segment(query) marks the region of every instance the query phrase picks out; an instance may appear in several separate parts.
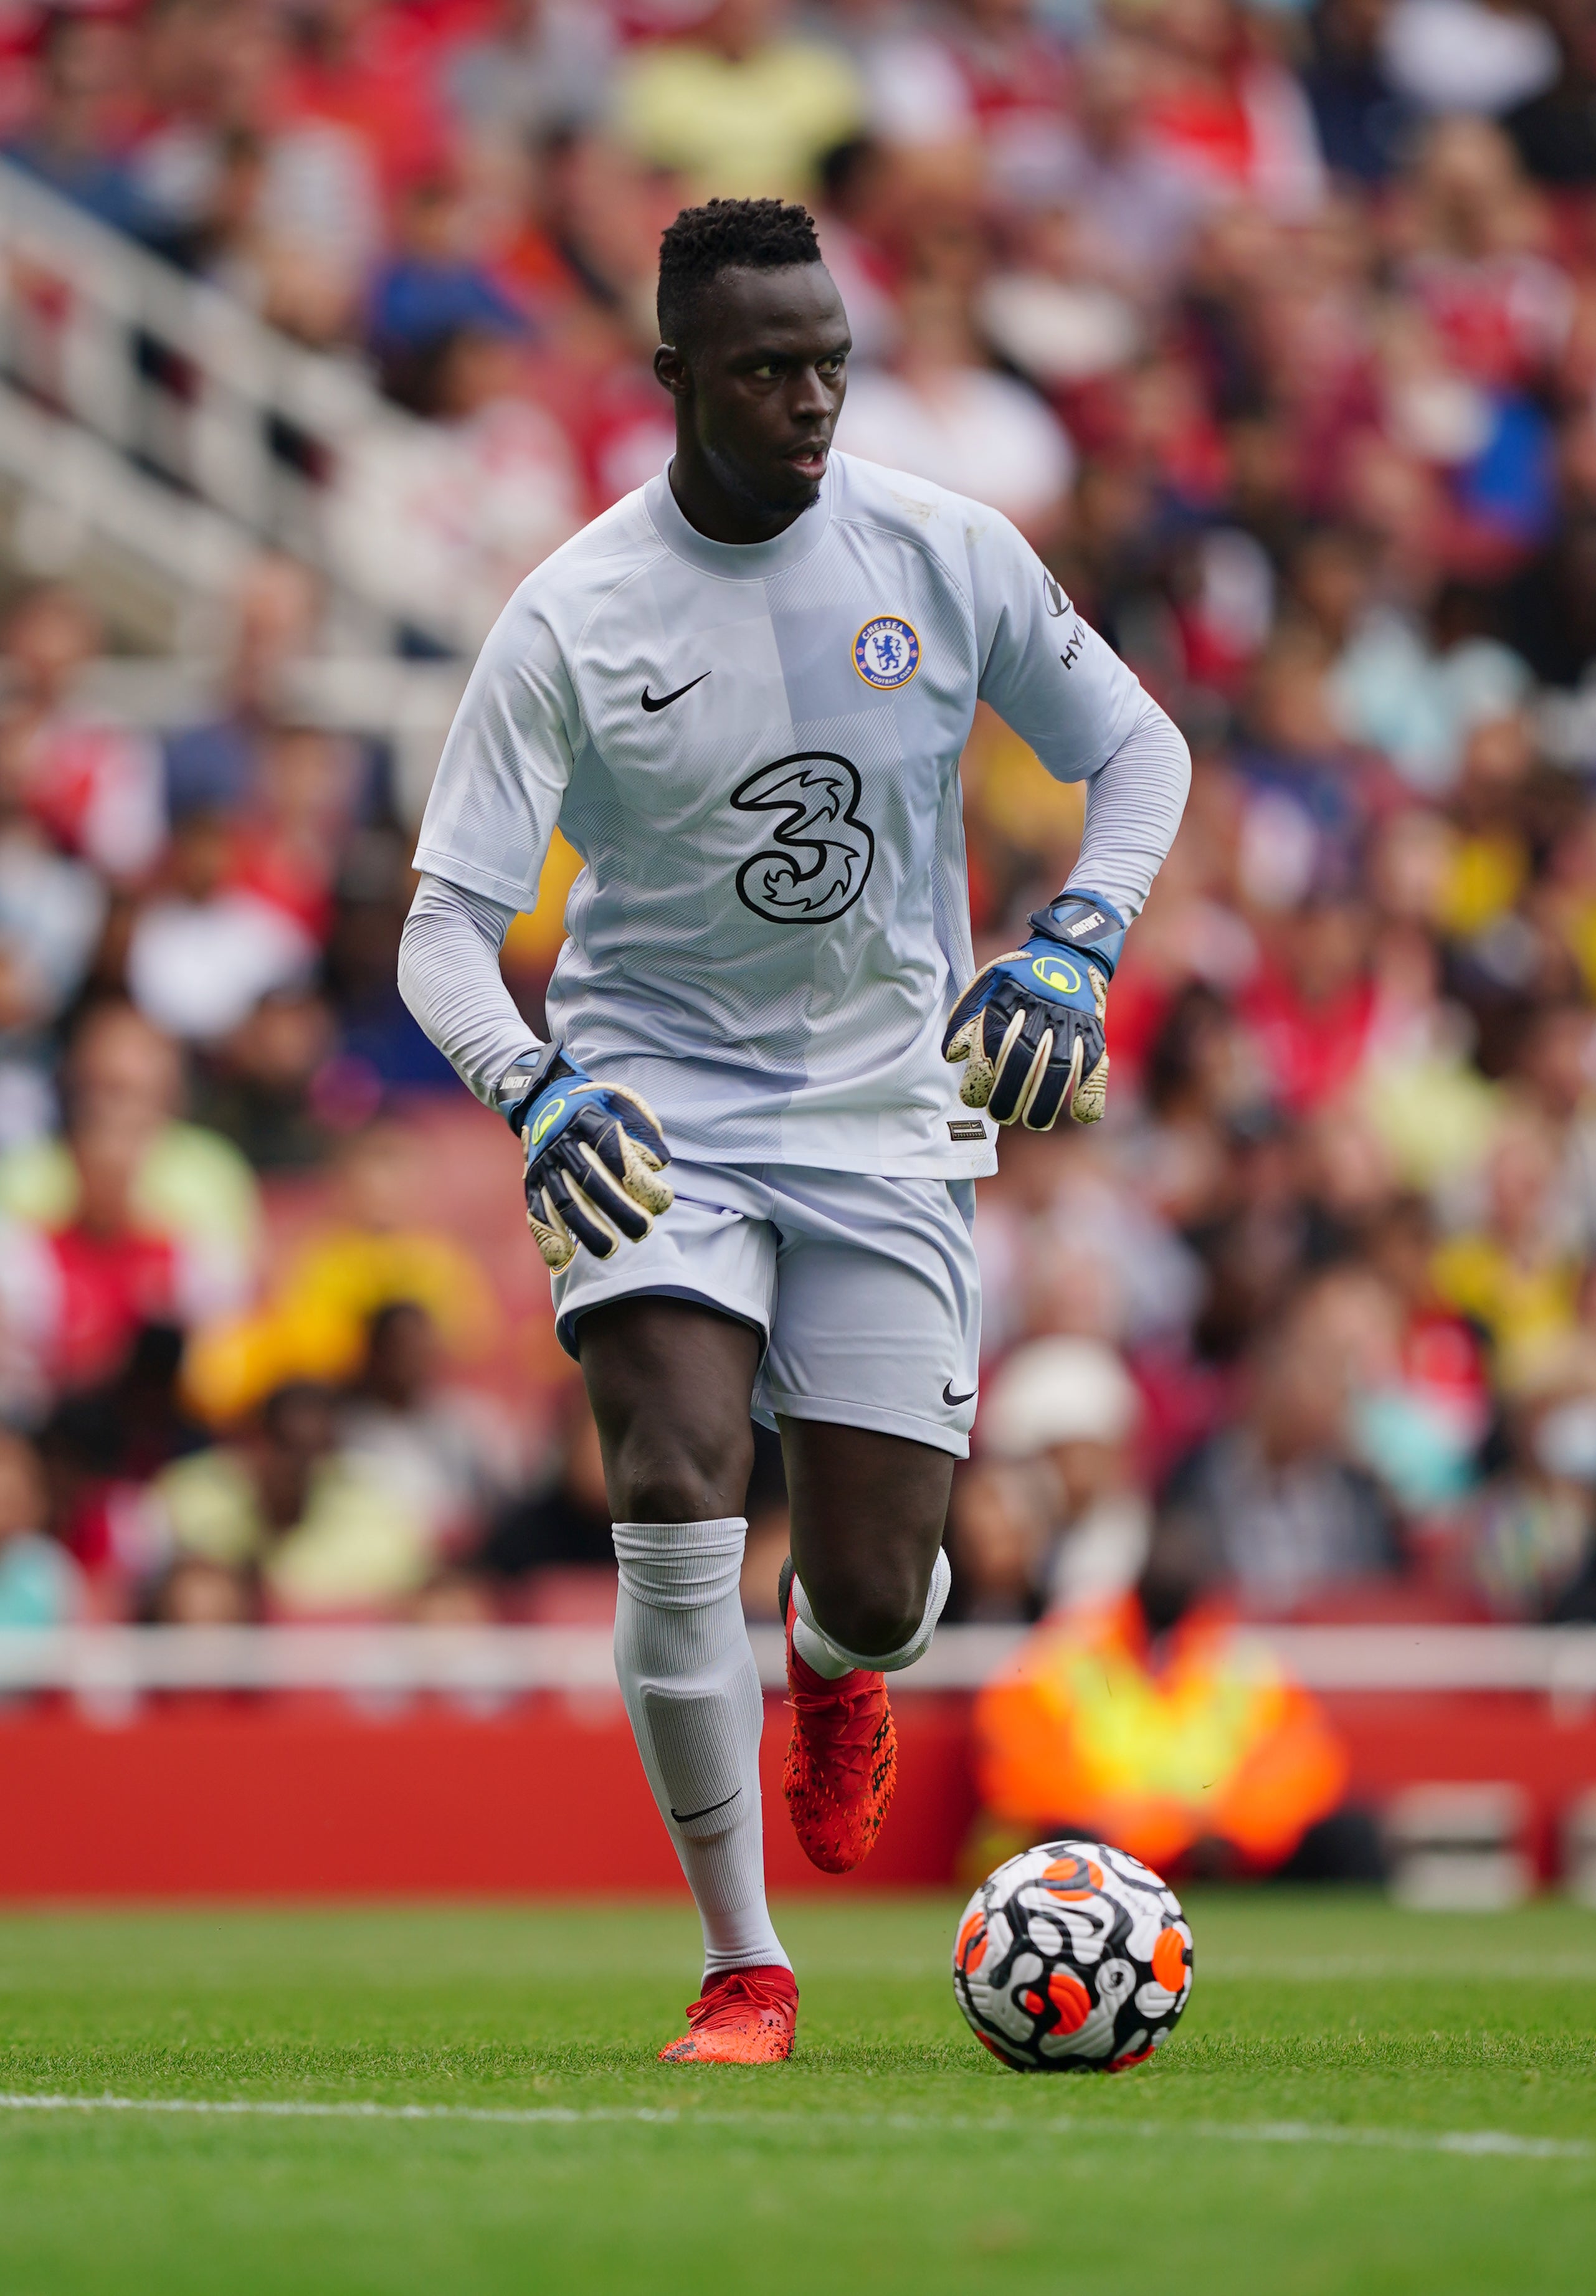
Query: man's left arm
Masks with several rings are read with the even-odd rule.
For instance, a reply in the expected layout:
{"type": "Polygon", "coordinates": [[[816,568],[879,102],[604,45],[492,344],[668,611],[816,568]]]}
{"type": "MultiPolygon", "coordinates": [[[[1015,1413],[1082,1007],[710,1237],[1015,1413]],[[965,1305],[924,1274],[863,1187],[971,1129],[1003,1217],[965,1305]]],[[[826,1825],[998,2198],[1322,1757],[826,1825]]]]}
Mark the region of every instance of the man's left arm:
{"type": "Polygon", "coordinates": [[[1179,825],[1190,779],[1189,752],[1176,726],[1083,618],[1008,521],[988,511],[967,535],[981,662],[979,693],[1032,746],[1054,778],[1087,783],[1086,816],[1080,856],[1062,892],[1032,916],[1026,943],[986,965],[958,999],[943,1040],[944,1055],[967,1066],[960,1096],[1000,1122],[1046,1131],[1065,1107],[1081,1122],[1103,1115],[1108,1068],[1104,1026],[1107,996],[1128,927],[1140,909],[1179,825]]]}

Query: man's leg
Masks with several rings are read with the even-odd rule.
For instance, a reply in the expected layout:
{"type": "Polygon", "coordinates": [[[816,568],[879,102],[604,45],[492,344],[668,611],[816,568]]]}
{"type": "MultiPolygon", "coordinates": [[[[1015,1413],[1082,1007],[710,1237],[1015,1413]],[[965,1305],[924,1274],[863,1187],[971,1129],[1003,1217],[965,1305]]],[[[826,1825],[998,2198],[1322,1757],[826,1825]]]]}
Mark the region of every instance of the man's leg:
{"type": "Polygon", "coordinates": [[[895,1671],[922,1654],[947,1596],[948,1570],[941,1547],[955,1461],[949,1452],[893,1435],[810,1419],[784,1418],[781,1425],[791,1508],[793,1555],[799,1588],[798,1649],[815,1670],[834,1677],[860,1663],[878,1671],[895,1671]]]}
{"type": "MultiPolygon", "coordinates": [[[[705,1941],[705,1988],[731,1971],[788,1966],[766,1909],[758,1757],[763,1701],[738,1596],[745,1523],[741,1514],[753,1456],[749,1407],[760,1343],[747,1325],[687,1301],[646,1296],[596,1307],[577,1324],[577,1345],[603,1447],[620,1571],[615,1642],[617,1673],[649,1781],[699,1907],[705,1941]]],[[[711,2052],[690,2038],[682,2047],[699,2059],[711,2052]]]]}
{"type": "Polygon", "coordinates": [[[899,1436],[827,1422],[785,1417],[781,1422],[791,1502],[793,1560],[783,1577],[782,1609],[788,1633],[788,1675],[793,1725],[784,1772],[784,1793],[805,1855],[824,1871],[846,1872],[859,1866],[875,1845],[896,1791],[896,1736],[884,1677],[917,1660],[927,1648],[948,1594],[950,1570],[939,1544],[950,1488],[952,1457],[946,1451],[899,1436]]]}
{"type": "Polygon", "coordinates": [[[869,1855],[895,1792],[897,1749],[885,1677],[918,1659],[928,1645],[949,1593],[949,1564],[940,1547],[955,1460],[965,1455],[977,1388],[980,1339],[979,1274],[970,1234],[974,1206],[971,1185],[854,1174],[783,1171],[772,1184],[772,1221],[781,1239],[769,1348],[759,1375],[757,1398],[778,1416],[787,1463],[794,1569],[784,1602],[792,1726],[783,1781],[789,1813],[804,1853],[824,1871],[849,1872],[869,1855]]]}

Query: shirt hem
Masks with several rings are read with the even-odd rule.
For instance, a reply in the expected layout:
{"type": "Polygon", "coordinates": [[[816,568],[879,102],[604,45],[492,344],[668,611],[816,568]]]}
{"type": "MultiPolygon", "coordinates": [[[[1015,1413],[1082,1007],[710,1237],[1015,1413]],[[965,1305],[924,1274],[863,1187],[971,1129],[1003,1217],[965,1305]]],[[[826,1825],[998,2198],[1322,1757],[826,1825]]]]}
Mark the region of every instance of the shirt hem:
{"type": "Polygon", "coordinates": [[[824,1151],[790,1141],[741,1149],[717,1140],[694,1141],[672,1127],[669,1116],[656,1110],[671,1153],[689,1164],[746,1167],[774,1166],[891,1178],[934,1180],[973,1179],[991,1177],[999,1170],[996,1143],[987,1142],[984,1151],[956,1155],[934,1152],[902,1155],[824,1151]]]}

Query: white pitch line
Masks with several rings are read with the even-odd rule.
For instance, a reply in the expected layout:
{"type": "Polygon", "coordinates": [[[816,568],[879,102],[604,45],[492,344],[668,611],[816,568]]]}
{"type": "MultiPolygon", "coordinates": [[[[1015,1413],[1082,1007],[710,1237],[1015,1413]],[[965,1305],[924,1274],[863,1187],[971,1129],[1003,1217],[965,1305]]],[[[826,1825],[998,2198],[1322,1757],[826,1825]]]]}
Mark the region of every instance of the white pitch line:
{"type": "MultiPolygon", "coordinates": [[[[1584,2141],[1519,2136],[1509,2132],[1485,2130],[1429,2132],[1382,2127],[1298,2122],[1239,2124],[1207,2121],[1183,2127],[1181,2132],[1213,2139],[1262,2144],[1351,2145],[1433,2153],[1535,2159],[1590,2161],[1596,2158],[1596,2146],[1584,2141]]],[[[1138,2123],[1139,2134],[1167,2134],[1167,2125],[1138,2123]]]]}
{"type": "MultiPolygon", "coordinates": [[[[1208,1953],[1201,1960],[1203,1980],[1317,1982],[1401,1979],[1435,1984],[1500,1979],[1500,1966],[1483,1961],[1449,1961],[1433,1956],[1335,1955],[1280,1958],[1208,1953]]],[[[1596,1959],[1582,1956],[1540,1956],[1514,1961],[1515,1983],[1596,1983],[1596,1959]]]]}
{"type": "Polygon", "coordinates": [[[1232,2123],[1218,2120],[1089,2120],[1079,2115],[1030,2121],[1011,2114],[979,2119],[965,2115],[776,2111],[735,2113],[697,2108],[599,2107],[489,2108],[437,2104],[390,2104],[374,2101],[218,2100],[0,2093],[0,2111],[23,2112],[140,2112],[215,2117],[448,2122],[530,2127],[609,2123],[728,2126],[747,2130],[766,2122],[879,2128],[915,2133],[1090,2136],[1167,2140],[1171,2133],[1235,2144],[1350,2146],[1449,2155],[1587,2161],[1596,2160],[1596,2144],[1485,2129],[1432,2132],[1383,2127],[1296,2121],[1232,2123]]]}
{"type": "Polygon", "coordinates": [[[0,2093],[0,2111],[145,2112],[212,2116],[295,2119],[343,2119],[386,2121],[448,2121],[520,2126],[565,2125],[607,2121],[676,2123],[685,2119],[734,2120],[740,2116],[683,2113],[673,2108],[490,2108],[415,2104],[395,2105],[372,2101],[322,2102],[309,2100],[206,2100],[0,2093]]]}

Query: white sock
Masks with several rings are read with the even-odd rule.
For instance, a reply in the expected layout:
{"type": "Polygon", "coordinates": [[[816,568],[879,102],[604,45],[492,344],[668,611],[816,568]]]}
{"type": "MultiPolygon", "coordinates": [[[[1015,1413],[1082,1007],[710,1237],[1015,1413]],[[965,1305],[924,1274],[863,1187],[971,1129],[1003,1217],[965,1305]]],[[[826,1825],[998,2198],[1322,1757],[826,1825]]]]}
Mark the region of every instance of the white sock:
{"type": "Polygon", "coordinates": [[[938,1548],[922,1619],[908,1640],[896,1650],[877,1655],[850,1651],[819,1625],[802,1584],[794,1577],[794,1595],[797,1614],[794,1629],[794,1646],[813,1670],[827,1679],[835,1679],[854,1669],[886,1672],[901,1670],[921,1658],[928,1649],[950,1589],[950,1570],[946,1552],[938,1548]]]}
{"type": "Polygon", "coordinates": [[[616,1523],[612,1529],[621,1571],[613,1644],[617,1675],[646,1775],[697,1905],[703,1930],[706,1978],[729,1969],[772,1963],[790,1966],[771,1924],[765,1899],[759,1754],[763,1699],[738,1595],[746,1521],[730,1518],[688,1523],[616,1523]]]}

